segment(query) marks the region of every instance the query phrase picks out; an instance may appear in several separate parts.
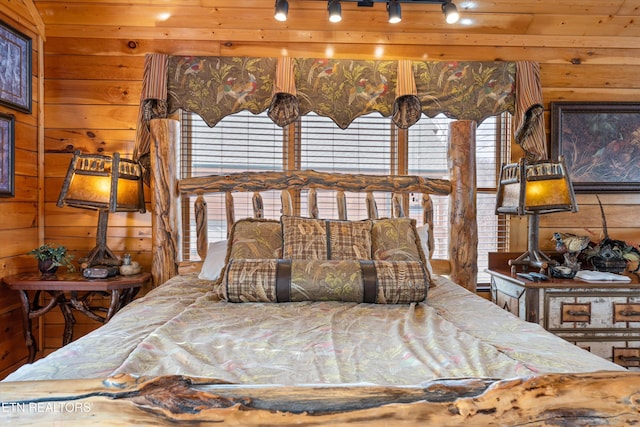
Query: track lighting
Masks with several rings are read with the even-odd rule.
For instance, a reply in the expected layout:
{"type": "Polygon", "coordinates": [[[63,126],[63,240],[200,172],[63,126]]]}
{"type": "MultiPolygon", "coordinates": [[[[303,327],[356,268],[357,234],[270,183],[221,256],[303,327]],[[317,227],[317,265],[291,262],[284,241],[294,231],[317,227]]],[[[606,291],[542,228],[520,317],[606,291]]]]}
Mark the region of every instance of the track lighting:
{"type": "Polygon", "coordinates": [[[445,19],[448,24],[452,24],[457,22],[459,19],[459,14],[458,14],[456,6],[450,1],[452,0],[449,0],[442,4],[442,10],[445,16],[445,19]]]}
{"type": "Polygon", "coordinates": [[[329,18],[330,22],[336,23],[341,21],[342,20],[341,11],[341,7],[340,0],[329,0],[328,3],[328,8],[329,18]]]}
{"type": "MultiPolygon", "coordinates": [[[[388,23],[398,23],[402,21],[401,12],[401,3],[441,5],[442,11],[448,24],[456,23],[459,19],[459,15],[456,7],[452,0],[327,0],[327,8],[330,22],[339,22],[342,20],[341,7],[341,2],[348,2],[357,3],[358,8],[363,7],[373,7],[375,3],[385,3],[388,16],[388,23]]],[[[286,21],[288,12],[288,0],[275,0],[275,19],[282,21],[286,21]]]]}
{"type": "Polygon", "coordinates": [[[388,22],[393,24],[401,22],[402,18],[401,17],[401,8],[398,0],[391,0],[387,2],[388,22]]]}
{"type": "Polygon", "coordinates": [[[287,0],[276,0],[275,3],[275,12],[274,16],[276,20],[281,21],[286,21],[287,19],[289,5],[287,0]]]}

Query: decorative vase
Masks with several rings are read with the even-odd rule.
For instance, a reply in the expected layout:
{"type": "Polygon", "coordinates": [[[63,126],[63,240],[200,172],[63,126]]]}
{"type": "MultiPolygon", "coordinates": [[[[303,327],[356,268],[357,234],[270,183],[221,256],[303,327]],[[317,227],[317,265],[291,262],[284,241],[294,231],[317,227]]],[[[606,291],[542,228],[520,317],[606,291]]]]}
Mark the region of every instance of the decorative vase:
{"type": "Polygon", "coordinates": [[[52,259],[38,259],[38,268],[40,272],[44,275],[50,275],[56,273],[58,266],[52,266],[54,262],[52,259]]]}

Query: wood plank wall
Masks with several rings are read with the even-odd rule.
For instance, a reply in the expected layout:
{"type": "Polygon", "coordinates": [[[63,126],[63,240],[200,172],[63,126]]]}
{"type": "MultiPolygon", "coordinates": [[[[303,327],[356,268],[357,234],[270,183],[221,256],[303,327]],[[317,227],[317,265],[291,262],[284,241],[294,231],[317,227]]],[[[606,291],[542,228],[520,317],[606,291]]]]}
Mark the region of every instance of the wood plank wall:
{"type": "MultiPolygon", "coordinates": [[[[2,275],[33,268],[24,253],[39,243],[38,224],[44,225],[42,239],[66,245],[80,258],[94,246],[97,217],[93,212],[54,205],[73,151],[110,154],[116,151],[129,158],[133,149],[144,56],[147,52],[192,55],[324,57],[329,54],[343,58],[399,58],[451,60],[535,60],[541,63],[544,103],[547,110],[551,101],[640,101],[640,51],[637,4],[620,0],[608,2],[592,0],[553,2],[500,0],[480,3],[486,9],[468,13],[483,23],[477,28],[444,28],[439,8],[403,4],[403,25],[390,28],[383,7],[361,12],[352,4],[343,4],[343,23],[328,28],[325,1],[290,1],[290,20],[283,24],[273,21],[273,1],[253,0],[181,0],[178,7],[161,0],[87,0],[55,1],[35,0],[46,30],[44,50],[44,150],[37,151],[37,101],[32,115],[17,113],[16,198],[0,201],[3,219],[0,225],[2,275]],[[38,192],[38,154],[44,158],[43,188],[38,192]],[[573,11],[583,14],[572,18],[573,11]]],[[[118,255],[128,251],[148,270],[151,262],[150,214],[110,214],[108,244],[118,255]]],[[[26,352],[22,344],[16,297],[0,287],[0,378],[24,362],[26,352]]],[[[557,230],[599,235],[601,223],[594,195],[579,195],[580,213],[547,215],[541,218],[541,248],[552,249],[551,234],[557,230]]],[[[640,194],[602,195],[611,236],[640,244],[640,225],[637,216],[640,194]]],[[[1,3],[0,14],[36,39],[35,25],[22,6],[32,0],[1,3]]],[[[46,319],[46,353],[58,347],[61,317],[54,313],[46,319]]],[[[512,250],[518,252],[526,249],[526,221],[513,220],[512,250]]],[[[79,318],[76,337],[98,326],[95,322],[79,318]]],[[[34,89],[40,65],[34,60],[34,89]]],[[[514,159],[520,155],[515,146],[514,159]]]]}
{"type": "MultiPolygon", "coordinates": [[[[32,39],[32,113],[28,114],[0,104],[0,112],[15,116],[15,149],[14,153],[15,181],[15,197],[0,198],[0,277],[30,270],[34,265],[34,260],[25,253],[38,246],[43,229],[39,226],[42,219],[40,213],[41,206],[39,189],[41,185],[39,179],[41,169],[38,148],[38,136],[41,104],[39,91],[41,66],[39,52],[41,41],[38,28],[42,21],[33,17],[35,7],[31,4],[32,9],[22,1],[4,3],[0,10],[0,19],[9,25],[32,39]]],[[[20,301],[16,293],[8,290],[4,284],[0,284],[0,380],[25,361],[28,353],[24,343],[20,301]]],[[[34,322],[34,334],[37,338],[40,334],[38,322],[34,322]]]]}

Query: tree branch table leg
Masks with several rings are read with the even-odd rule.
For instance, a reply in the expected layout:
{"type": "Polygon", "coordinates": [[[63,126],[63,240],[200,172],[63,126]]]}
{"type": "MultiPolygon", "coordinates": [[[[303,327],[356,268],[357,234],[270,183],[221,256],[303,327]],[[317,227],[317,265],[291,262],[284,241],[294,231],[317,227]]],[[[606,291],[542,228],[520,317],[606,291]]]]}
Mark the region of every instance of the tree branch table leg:
{"type": "Polygon", "coordinates": [[[75,322],[75,319],[73,315],[72,310],[69,303],[65,298],[63,293],[60,294],[58,305],[59,305],[65,321],[64,333],[63,338],[63,346],[69,344],[73,339],[73,330],[75,322]]]}

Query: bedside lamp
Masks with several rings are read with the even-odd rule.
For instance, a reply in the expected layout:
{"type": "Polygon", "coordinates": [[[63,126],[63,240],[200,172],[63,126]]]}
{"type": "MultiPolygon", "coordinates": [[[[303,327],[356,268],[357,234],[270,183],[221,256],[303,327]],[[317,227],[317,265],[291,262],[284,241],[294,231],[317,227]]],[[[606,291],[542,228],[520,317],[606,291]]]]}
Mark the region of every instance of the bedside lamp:
{"type": "Polygon", "coordinates": [[[92,250],[83,264],[89,267],[99,265],[116,266],[121,264],[121,260],[107,247],[106,243],[108,218],[109,212],[146,212],[144,201],[142,173],[140,165],[136,162],[126,159],[121,159],[119,153],[114,153],[113,157],[98,155],[82,155],[76,150],[69,166],[57,203],[58,207],[68,206],[99,211],[98,227],[96,237],[96,247],[92,250]]]}
{"type": "Polygon", "coordinates": [[[574,212],[578,210],[572,185],[562,158],[557,161],[545,160],[528,163],[524,158],[517,163],[506,164],[502,166],[498,185],[496,214],[520,215],[528,215],[528,250],[516,259],[509,261],[509,265],[513,268],[518,265],[542,269],[557,264],[538,249],[539,233],[539,215],[557,212],[569,211],[574,212]]]}

